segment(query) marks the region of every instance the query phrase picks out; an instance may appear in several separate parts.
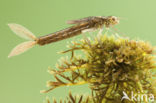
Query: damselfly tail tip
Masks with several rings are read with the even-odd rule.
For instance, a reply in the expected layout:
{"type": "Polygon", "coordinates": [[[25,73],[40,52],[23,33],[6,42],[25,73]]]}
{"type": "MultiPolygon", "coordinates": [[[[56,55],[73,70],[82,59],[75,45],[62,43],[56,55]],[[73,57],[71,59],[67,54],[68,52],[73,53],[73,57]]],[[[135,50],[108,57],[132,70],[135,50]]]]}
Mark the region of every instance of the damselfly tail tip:
{"type": "Polygon", "coordinates": [[[10,25],[11,23],[7,24],[6,25],[10,27],[10,25]]]}
{"type": "Polygon", "coordinates": [[[36,44],[37,44],[37,39],[35,35],[30,31],[26,28],[21,25],[14,23],[10,23],[8,24],[7,24],[12,31],[17,35],[22,38],[29,40],[29,41],[22,43],[16,46],[11,52],[8,57],[9,58],[13,56],[19,55],[20,54],[26,51],[31,48],[36,44]]]}
{"type": "Polygon", "coordinates": [[[27,40],[37,40],[36,36],[30,31],[26,28],[23,26],[19,24],[13,23],[9,23],[8,25],[11,30],[17,35],[22,38],[26,39],[27,40]]]}
{"type": "Polygon", "coordinates": [[[33,47],[36,43],[36,41],[27,41],[29,42],[25,42],[18,45],[12,50],[8,56],[8,58],[18,55],[28,50],[33,47]]]}
{"type": "Polygon", "coordinates": [[[10,29],[12,29],[14,25],[17,25],[14,23],[9,23],[5,25],[9,26],[10,29]]]}
{"type": "Polygon", "coordinates": [[[10,27],[12,24],[15,24],[13,23],[7,23],[9,24],[5,24],[10,27]]]}

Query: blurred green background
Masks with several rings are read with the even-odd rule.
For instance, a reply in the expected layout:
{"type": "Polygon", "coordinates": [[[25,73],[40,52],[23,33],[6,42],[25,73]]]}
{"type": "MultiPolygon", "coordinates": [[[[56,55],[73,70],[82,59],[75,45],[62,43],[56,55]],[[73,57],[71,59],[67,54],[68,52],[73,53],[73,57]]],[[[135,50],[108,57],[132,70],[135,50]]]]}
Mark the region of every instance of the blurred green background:
{"type": "Polygon", "coordinates": [[[90,93],[90,92],[86,85],[82,86],[70,87],[66,87],[58,88],[49,93],[45,94],[41,94],[40,90],[46,89],[46,81],[54,79],[48,72],[47,74],[48,66],[55,68],[55,65],[59,58],[66,55],[58,54],[56,52],[67,49],[66,47],[67,41],[75,40],[83,37],[82,35],[69,39],[58,42],[45,46],[41,47],[37,46],[25,53],[21,55],[8,59],[7,57],[12,48],[18,44],[24,41],[24,40],[15,35],[7,26],[8,23],[17,23],[22,25],[26,27],[33,32],[36,36],[40,36],[51,33],[70,26],[65,23],[67,20],[83,18],[89,16],[107,16],[112,15],[121,17],[126,19],[122,19],[119,25],[116,26],[117,29],[133,39],[141,39],[147,41],[149,41],[152,45],[156,45],[156,40],[155,42],[156,34],[156,0],[0,0],[0,103],[43,103],[47,95],[51,98],[55,97],[57,99],[63,98],[67,95],[70,90],[75,93],[86,94],[90,93]]]}

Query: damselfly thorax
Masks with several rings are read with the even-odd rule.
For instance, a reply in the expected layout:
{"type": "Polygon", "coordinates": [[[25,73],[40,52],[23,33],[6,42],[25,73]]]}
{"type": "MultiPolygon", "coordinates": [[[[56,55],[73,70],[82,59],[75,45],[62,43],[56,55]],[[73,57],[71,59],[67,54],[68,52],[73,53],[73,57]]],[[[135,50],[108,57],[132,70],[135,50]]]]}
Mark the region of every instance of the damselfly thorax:
{"type": "Polygon", "coordinates": [[[17,55],[27,50],[32,47],[36,44],[43,45],[59,41],[65,39],[81,34],[85,32],[91,31],[99,29],[103,29],[103,27],[110,28],[108,27],[114,26],[114,25],[119,23],[119,19],[117,17],[113,16],[104,17],[102,16],[92,16],[94,17],[89,17],[77,20],[72,20],[67,22],[68,24],[72,24],[74,25],[70,27],[59,31],[57,32],[52,33],[44,36],[42,36],[38,38],[37,37],[33,35],[33,33],[29,31],[29,30],[18,24],[8,24],[12,31],[14,32],[21,37],[27,39],[31,41],[25,42],[15,47],[11,52],[9,56],[9,57],[17,55]]]}

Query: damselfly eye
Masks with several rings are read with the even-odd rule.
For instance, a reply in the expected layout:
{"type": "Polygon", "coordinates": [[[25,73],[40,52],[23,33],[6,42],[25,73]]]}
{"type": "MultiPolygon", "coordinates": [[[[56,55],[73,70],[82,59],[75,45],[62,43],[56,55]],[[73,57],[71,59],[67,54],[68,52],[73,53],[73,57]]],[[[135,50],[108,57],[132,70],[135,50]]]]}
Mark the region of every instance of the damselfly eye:
{"type": "Polygon", "coordinates": [[[117,19],[113,18],[111,19],[114,21],[117,19]]]}

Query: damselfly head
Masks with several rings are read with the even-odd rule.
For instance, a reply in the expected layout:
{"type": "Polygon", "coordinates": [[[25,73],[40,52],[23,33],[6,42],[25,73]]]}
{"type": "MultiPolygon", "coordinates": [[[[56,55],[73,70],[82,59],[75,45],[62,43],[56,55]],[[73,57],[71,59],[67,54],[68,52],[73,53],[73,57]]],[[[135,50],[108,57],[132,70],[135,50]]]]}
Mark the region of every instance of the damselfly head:
{"type": "Polygon", "coordinates": [[[106,19],[106,26],[109,27],[114,25],[119,24],[119,18],[115,16],[108,16],[106,19]]]}

